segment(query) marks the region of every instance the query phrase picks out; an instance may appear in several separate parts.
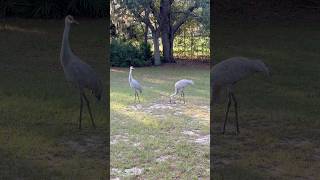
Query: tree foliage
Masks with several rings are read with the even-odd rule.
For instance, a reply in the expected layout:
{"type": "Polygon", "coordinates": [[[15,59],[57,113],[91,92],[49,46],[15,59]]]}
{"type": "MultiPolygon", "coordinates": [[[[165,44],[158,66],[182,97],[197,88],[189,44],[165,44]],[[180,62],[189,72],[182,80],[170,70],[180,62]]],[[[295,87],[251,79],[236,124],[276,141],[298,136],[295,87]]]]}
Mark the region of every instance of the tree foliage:
{"type": "MultiPolygon", "coordinates": [[[[209,31],[209,20],[210,22],[209,13],[210,8],[208,0],[135,0],[113,0],[112,7],[110,7],[115,9],[111,15],[116,17],[114,20],[115,24],[122,23],[127,25],[137,23],[144,24],[149,28],[152,33],[155,55],[159,48],[158,40],[161,36],[164,58],[166,62],[174,62],[173,57],[173,45],[174,37],[181,27],[190,27],[193,25],[199,25],[202,31],[209,31]]],[[[118,31],[121,29],[121,25],[117,25],[118,31]]],[[[160,55],[157,56],[160,62],[160,55]]]]}

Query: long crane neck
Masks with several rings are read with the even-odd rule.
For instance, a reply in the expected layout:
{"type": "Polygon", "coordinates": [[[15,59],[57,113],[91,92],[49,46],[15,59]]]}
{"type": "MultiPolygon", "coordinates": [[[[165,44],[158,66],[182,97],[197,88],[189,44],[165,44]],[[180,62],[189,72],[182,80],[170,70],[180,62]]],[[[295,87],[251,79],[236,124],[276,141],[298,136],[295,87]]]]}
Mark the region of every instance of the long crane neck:
{"type": "Polygon", "coordinates": [[[132,80],[132,69],[130,69],[129,74],[129,82],[133,81],[132,80]]]}
{"type": "Polygon", "coordinates": [[[65,28],[64,28],[62,44],[61,48],[60,57],[61,63],[64,65],[68,64],[71,58],[70,58],[73,54],[71,48],[70,49],[69,39],[70,25],[71,27],[70,23],[65,23],[65,28]]]}

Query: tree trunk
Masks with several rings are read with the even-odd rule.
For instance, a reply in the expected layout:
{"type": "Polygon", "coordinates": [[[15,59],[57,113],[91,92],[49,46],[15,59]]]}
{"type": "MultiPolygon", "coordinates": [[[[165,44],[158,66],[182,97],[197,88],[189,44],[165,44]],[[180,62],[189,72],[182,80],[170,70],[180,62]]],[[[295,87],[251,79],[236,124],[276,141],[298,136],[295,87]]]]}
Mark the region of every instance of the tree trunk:
{"type": "Polygon", "coordinates": [[[156,65],[156,66],[161,64],[160,54],[159,47],[159,38],[157,34],[158,33],[153,32],[152,34],[154,47],[154,65],[156,65]]]}
{"type": "Polygon", "coordinates": [[[148,36],[148,25],[145,25],[144,38],[144,43],[147,44],[148,36]]]}
{"type": "Polygon", "coordinates": [[[161,32],[163,33],[161,37],[163,49],[163,53],[164,59],[165,62],[169,62],[171,61],[170,56],[170,42],[169,37],[167,33],[165,33],[161,32]]]}
{"type": "MultiPolygon", "coordinates": [[[[163,53],[165,61],[171,63],[175,62],[174,58],[173,57],[173,46],[174,38],[175,34],[177,31],[181,26],[181,25],[185,23],[187,19],[193,11],[195,9],[199,7],[199,3],[196,1],[194,5],[189,7],[184,13],[184,15],[177,21],[175,23],[171,22],[171,11],[171,7],[174,0],[161,0],[160,3],[160,9],[159,14],[156,15],[159,25],[159,29],[160,29],[163,48],[163,53]]],[[[154,9],[154,6],[151,6],[152,9],[154,9]]],[[[152,11],[155,12],[155,10],[152,11]]]]}
{"type": "Polygon", "coordinates": [[[144,37],[144,56],[146,61],[148,60],[146,59],[148,55],[148,48],[147,50],[148,46],[147,43],[148,45],[148,29],[149,29],[147,24],[145,24],[144,37]]]}
{"type": "Polygon", "coordinates": [[[175,37],[173,33],[171,33],[170,38],[170,57],[171,61],[169,62],[174,63],[175,63],[175,61],[173,55],[173,51],[174,41],[174,37],[175,37]]]}
{"type": "Polygon", "coordinates": [[[159,24],[161,33],[163,49],[163,54],[165,61],[170,63],[173,62],[172,51],[173,50],[172,48],[171,41],[173,37],[170,36],[172,36],[171,13],[171,4],[169,0],[161,0],[160,5],[160,22],[159,24]]]}
{"type": "Polygon", "coordinates": [[[175,61],[173,57],[173,48],[174,36],[173,32],[170,31],[165,33],[163,31],[162,34],[163,32],[162,37],[163,53],[165,60],[165,62],[172,63],[176,62],[175,61]]]}

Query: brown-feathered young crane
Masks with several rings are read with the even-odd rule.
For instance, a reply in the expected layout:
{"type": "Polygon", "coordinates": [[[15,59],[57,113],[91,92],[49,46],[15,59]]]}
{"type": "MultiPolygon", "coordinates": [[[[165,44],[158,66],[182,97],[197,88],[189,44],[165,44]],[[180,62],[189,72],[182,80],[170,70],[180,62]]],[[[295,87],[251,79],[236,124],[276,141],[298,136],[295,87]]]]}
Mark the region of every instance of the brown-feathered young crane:
{"type": "Polygon", "coordinates": [[[83,100],[85,100],[87,105],[93,127],[96,128],[94,121],[91,111],[89,101],[86,96],[84,90],[87,89],[91,91],[99,101],[101,99],[106,107],[106,102],[104,90],[101,80],[93,69],[89,65],[82,61],[72,51],[70,47],[69,40],[69,33],[71,24],[78,24],[71,15],[67,15],[65,19],[65,28],[63,33],[63,37],[61,50],[60,55],[60,60],[65,74],[66,80],[70,82],[79,89],[80,97],[80,110],[79,125],[79,129],[81,129],[82,114],[83,104],[83,100]]]}
{"type": "Polygon", "coordinates": [[[234,94],[234,87],[238,81],[239,81],[257,72],[262,72],[269,76],[270,76],[269,70],[265,64],[260,60],[252,60],[242,57],[234,57],[223,61],[213,66],[211,74],[212,79],[211,80],[212,91],[211,96],[214,104],[219,102],[220,93],[223,88],[227,88],[228,103],[227,105],[224,124],[222,133],[226,132],[225,131],[226,124],[228,117],[229,110],[232,100],[234,101],[235,114],[236,122],[237,134],[240,133],[239,128],[237,102],[236,98],[234,94]]]}

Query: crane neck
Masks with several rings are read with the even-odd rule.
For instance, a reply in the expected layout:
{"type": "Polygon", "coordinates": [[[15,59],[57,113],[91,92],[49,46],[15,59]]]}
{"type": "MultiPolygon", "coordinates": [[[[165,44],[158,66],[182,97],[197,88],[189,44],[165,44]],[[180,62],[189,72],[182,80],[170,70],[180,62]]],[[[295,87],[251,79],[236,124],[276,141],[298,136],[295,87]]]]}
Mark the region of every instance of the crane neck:
{"type": "Polygon", "coordinates": [[[71,24],[69,23],[65,23],[65,28],[64,28],[62,44],[61,49],[60,55],[61,63],[64,65],[68,64],[71,58],[70,58],[73,54],[71,49],[70,47],[69,38],[69,34],[71,26],[71,24]]]}
{"type": "Polygon", "coordinates": [[[129,82],[133,81],[132,80],[132,70],[130,68],[129,75],[129,82]]]}

